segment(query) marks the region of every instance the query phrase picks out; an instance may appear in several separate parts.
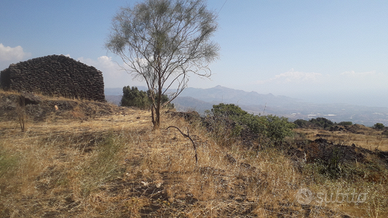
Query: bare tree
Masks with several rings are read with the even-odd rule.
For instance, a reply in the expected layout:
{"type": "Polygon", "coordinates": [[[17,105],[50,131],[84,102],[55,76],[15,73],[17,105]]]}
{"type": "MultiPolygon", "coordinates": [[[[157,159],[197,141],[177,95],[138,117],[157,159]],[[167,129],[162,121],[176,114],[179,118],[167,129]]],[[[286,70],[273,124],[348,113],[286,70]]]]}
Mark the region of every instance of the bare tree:
{"type": "Polygon", "coordinates": [[[151,107],[152,115],[152,121],[154,129],[158,129],[160,125],[160,111],[163,106],[169,103],[177,97],[185,88],[189,79],[189,74],[192,73],[202,77],[210,77],[211,72],[208,66],[218,55],[219,46],[211,41],[210,38],[217,29],[216,14],[208,10],[203,0],[145,0],[145,2],[137,4],[132,8],[122,8],[113,20],[113,28],[105,47],[110,51],[120,56],[125,64],[128,72],[136,77],[143,79],[146,83],[149,90],[152,101],[151,107]],[[169,94],[169,101],[162,105],[160,97],[164,94],[169,94]]]}

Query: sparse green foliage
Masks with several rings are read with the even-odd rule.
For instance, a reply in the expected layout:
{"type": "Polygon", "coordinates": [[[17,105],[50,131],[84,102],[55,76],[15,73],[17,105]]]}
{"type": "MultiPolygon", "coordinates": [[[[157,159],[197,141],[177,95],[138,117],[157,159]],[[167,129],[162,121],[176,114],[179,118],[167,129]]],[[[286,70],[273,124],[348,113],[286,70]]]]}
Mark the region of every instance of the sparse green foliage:
{"type": "Polygon", "coordinates": [[[326,171],[322,173],[325,173],[331,178],[335,179],[339,177],[341,173],[340,161],[340,157],[338,148],[334,148],[332,155],[333,156],[329,159],[325,169],[326,171]]]}
{"type": "MultiPolygon", "coordinates": [[[[171,102],[169,98],[166,94],[162,94],[161,97],[161,102],[164,108],[172,109],[174,108],[174,104],[172,103],[171,102]]],[[[150,97],[151,95],[150,91],[148,89],[147,94],[147,95],[149,99],[150,106],[151,108],[152,102],[152,98],[150,97]]],[[[155,98],[158,99],[158,97],[155,98]]]]}
{"type": "Polygon", "coordinates": [[[379,130],[380,130],[384,129],[384,125],[381,123],[378,123],[374,124],[373,128],[379,130]]]}
{"type": "Polygon", "coordinates": [[[114,177],[114,176],[120,174],[119,169],[120,159],[123,155],[123,142],[119,141],[119,137],[108,136],[103,142],[99,144],[93,156],[89,162],[85,163],[82,174],[81,175],[85,178],[82,182],[82,194],[87,197],[91,192],[95,191],[98,186],[103,184],[114,177]]]}
{"type": "Polygon", "coordinates": [[[170,94],[170,101],[176,98],[184,89],[187,85],[189,73],[193,73],[200,76],[207,77],[211,75],[208,66],[218,55],[218,45],[212,42],[210,38],[217,29],[216,14],[206,9],[206,6],[203,0],[145,0],[144,2],[136,4],[133,8],[122,8],[113,20],[113,25],[112,32],[106,44],[106,48],[112,52],[120,56],[126,65],[128,72],[142,79],[146,82],[152,102],[151,106],[154,129],[158,129],[160,125],[160,110],[164,106],[161,101],[161,96],[166,93],[170,87],[176,87],[175,91],[170,94]]]}
{"type": "Polygon", "coordinates": [[[6,174],[14,172],[13,169],[17,165],[18,161],[18,160],[15,156],[10,154],[6,151],[5,151],[3,147],[0,146],[0,177],[2,177],[6,174]]]}

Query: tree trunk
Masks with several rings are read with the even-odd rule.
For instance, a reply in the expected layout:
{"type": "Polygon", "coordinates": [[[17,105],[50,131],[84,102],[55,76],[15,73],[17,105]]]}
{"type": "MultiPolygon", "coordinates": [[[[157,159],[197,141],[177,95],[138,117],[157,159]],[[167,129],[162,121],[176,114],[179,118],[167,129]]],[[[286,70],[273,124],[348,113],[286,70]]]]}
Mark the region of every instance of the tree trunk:
{"type": "Polygon", "coordinates": [[[162,70],[160,58],[159,53],[161,52],[157,52],[157,62],[158,68],[157,66],[158,82],[158,86],[156,103],[155,112],[155,120],[153,129],[155,130],[159,129],[160,125],[160,114],[161,108],[162,90],[162,70]]]}
{"type": "MultiPolygon", "coordinates": [[[[160,100],[158,99],[156,103],[155,112],[155,114],[153,113],[152,112],[153,116],[153,125],[154,123],[153,129],[155,130],[159,129],[160,125],[160,100]],[[154,118],[155,116],[155,120],[154,118]]],[[[158,95],[159,97],[159,94],[158,95]]]]}
{"type": "Polygon", "coordinates": [[[151,115],[152,119],[152,123],[154,127],[155,125],[155,113],[154,112],[155,108],[153,103],[151,106],[151,113],[152,117],[151,115]]]}

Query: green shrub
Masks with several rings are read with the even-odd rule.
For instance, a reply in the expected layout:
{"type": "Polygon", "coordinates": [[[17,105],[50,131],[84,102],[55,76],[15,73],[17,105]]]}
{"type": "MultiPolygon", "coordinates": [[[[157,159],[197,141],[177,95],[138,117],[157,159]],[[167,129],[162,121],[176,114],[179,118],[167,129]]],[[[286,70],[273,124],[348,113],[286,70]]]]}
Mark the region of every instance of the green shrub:
{"type": "MultiPolygon", "coordinates": [[[[141,109],[146,109],[150,108],[152,101],[149,96],[149,91],[146,92],[138,89],[139,88],[135,87],[125,86],[127,87],[123,87],[123,95],[120,104],[122,106],[132,106],[137,107],[141,109]]],[[[161,100],[162,104],[168,101],[169,101],[168,96],[166,95],[162,95],[162,99],[161,100]]],[[[170,103],[166,106],[169,108],[174,108],[173,104],[170,103]]]]}
{"type": "Polygon", "coordinates": [[[381,130],[384,129],[384,125],[381,123],[378,123],[374,124],[373,128],[377,130],[381,130]]]}
{"type": "Polygon", "coordinates": [[[305,128],[309,126],[309,121],[307,121],[302,119],[298,119],[294,121],[294,125],[295,124],[297,128],[305,128]]]}
{"type": "Polygon", "coordinates": [[[233,104],[224,104],[222,103],[217,105],[213,105],[213,109],[211,109],[211,112],[207,114],[214,117],[218,119],[222,118],[227,119],[229,119],[235,123],[234,130],[235,128],[235,134],[238,129],[241,132],[244,128],[248,128],[251,132],[256,133],[263,133],[265,124],[266,120],[261,120],[257,118],[259,117],[248,113],[240,108],[240,107],[233,104]],[[238,127],[235,126],[240,126],[238,127]]]}
{"type": "MultiPolygon", "coordinates": [[[[240,108],[240,107],[233,104],[224,104],[222,103],[217,105],[213,105],[213,108],[207,112],[207,116],[217,120],[223,119],[227,119],[233,122],[234,124],[228,126],[232,126],[232,135],[235,136],[241,134],[242,131],[247,130],[251,133],[266,137],[276,142],[283,141],[286,136],[289,136],[293,133],[292,130],[295,126],[293,123],[288,122],[288,119],[283,117],[278,117],[273,115],[261,116],[250,114],[240,108]]],[[[225,125],[223,128],[227,128],[225,125]]]]}
{"type": "Polygon", "coordinates": [[[221,103],[217,105],[213,105],[213,107],[211,110],[212,115],[217,116],[221,116],[238,119],[238,118],[248,114],[246,111],[242,110],[239,106],[232,104],[225,104],[221,103]]]}
{"type": "Polygon", "coordinates": [[[279,117],[272,115],[266,115],[268,116],[264,116],[267,120],[267,128],[266,133],[267,131],[267,137],[275,141],[283,141],[286,136],[290,136],[294,133],[293,132],[292,130],[296,127],[293,123],[289,122],[287,118],[283,117],[279,117]]]}
{"type": "Polygon", "coordinates": [[[324,129],[330,128],[330,127],[334,125],[335,124],[331,121],[323,117],[317,117],[319,118],[314,118],[309,120],[309,122],[315,124],[315,125],[324,129]]]}

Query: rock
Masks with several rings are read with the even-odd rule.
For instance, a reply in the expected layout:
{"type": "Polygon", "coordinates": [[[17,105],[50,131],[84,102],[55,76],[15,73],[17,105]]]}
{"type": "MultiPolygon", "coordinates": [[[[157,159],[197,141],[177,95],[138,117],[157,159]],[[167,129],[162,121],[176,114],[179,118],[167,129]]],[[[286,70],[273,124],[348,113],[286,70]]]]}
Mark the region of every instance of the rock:
{"type": "Polygon", "coordinates": [[[20,96],[24,97],[25,101],[25,105],[32,104],[37,104],[41,103],[42,99],[41,101],[40,97],[33,95],[35,94],[29,93],[22,93],[22,95],[20,96]]]}
{"type": "Polygon", "coordinates": [[[226,156],[225,157],[228,162],[232,164],[236,164],[237,162],[235,158],[231,155],[230,154],[226,154],[226,156]]]}
{"type": "Polygon", "coordinates": [[[331,128],[328,130],[333,131],[347,131],[341,126],[336,125],[336,126],[329,127],[331,128]]]}

